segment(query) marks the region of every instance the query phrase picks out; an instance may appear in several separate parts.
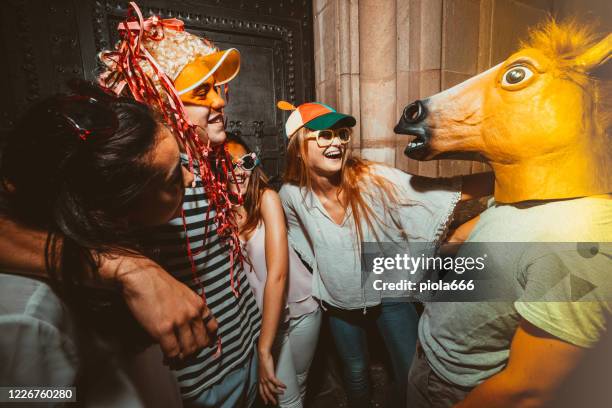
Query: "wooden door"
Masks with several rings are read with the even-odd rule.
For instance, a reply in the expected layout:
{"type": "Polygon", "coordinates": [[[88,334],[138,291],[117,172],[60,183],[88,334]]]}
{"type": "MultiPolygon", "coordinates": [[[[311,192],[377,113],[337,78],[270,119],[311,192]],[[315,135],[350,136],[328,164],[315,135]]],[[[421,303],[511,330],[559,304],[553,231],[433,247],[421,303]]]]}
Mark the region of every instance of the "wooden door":
{"type": "MultiPolygon", "coordinates": [[[[228,116],[228,130],[242,134],[250,145],[260,154],[266,172],[274,178],[283,172],[285,163],[285,142],[282,129],[287,114],[275,108],[276,100],[283,99],[296,103],[313,99],[313,64],[312,3],[308,0],[251,1],[228,0],[139,0],[139,4],[145,16],[156,14],[164,18],[175,17],[183,20],[188,31],[211,38],[220,48],[233,47],[238,48],[242,56],[241,73],[230,85],[230,100],[226,112],[228,116]]],[[[117,25],[125,16],[128,2],[108,0],[12,0],[3,3],[0,12],[1,32],[0,51],[4,57],[0,69],[3,93],[0,104],[0,131],[5,132],[12,127],[16,118],[27,105],[44,96],[65,90],[65,82],[73,76],[93,80],[98,70],[97,53],[112,46],[117,39],[117,25]]]]}

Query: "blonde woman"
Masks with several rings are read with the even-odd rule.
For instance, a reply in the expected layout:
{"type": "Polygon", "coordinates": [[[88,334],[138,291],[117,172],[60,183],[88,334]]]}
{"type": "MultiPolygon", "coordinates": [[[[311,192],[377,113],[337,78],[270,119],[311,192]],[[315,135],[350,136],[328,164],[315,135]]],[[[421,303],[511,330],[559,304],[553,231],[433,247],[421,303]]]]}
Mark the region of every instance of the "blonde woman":
{"type": "Polygon", "coordinates": [[[329,106],[321,103],[306,103],[295,108],[282,101],[278,107],[293,110],[286,123],[285,130],[288,137],[287,168],[280,195],[287,218],[290,243],[313,270],[313,296],[319,300],[328,314],[332,334],[343,365],[345,385],[351,407],[370,407],[366,327],[373,323],[381,334],[392,362],[397,386],[394,402],[400,404],[404,401],[405,383],[416,345],[418,316],[412,303],[367,297],[361,285],[361,244],[365,242],[388,242],[405,243],[412,240],[437,244],[444,238],[457,201],[487,194],[493,189],[490,175],[465,176],[461,193],[461,178],[433,180],[409,175],[399,170],[351,156],[348,148],[355,120],[352,116],[339,113],[329,106]]]}

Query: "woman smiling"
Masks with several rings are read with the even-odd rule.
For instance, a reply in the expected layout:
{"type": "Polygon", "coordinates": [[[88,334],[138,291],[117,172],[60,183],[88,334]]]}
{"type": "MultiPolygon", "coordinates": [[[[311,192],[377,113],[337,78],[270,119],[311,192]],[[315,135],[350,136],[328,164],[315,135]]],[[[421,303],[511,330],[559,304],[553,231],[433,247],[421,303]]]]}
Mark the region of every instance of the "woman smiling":
{"type": "MultiPolygon", "coordinates": [[[[383,165],[351,156],[349,146],[353,127],[357,122],[352,116],[339,113],[329,106],[321,103],[306,103],[296,108],[285,102],[279,102],[280,109],[292,109],[284,130],[289,138],[285,182],[280,193],[287,218],[290,243],[313,270],[313,294],[327,310],[332,334],[344,367],[344,378],[350,407],[370,407],[366,330],[366,324],[375,324],[381,334],[390,355],[398,389],[393,399],[401,404],[405,390],[403,386],[415,350],[418,316],[412,303],[383,299],[380,292],[367,296],[362,284],[361,249],[364,242],[392,242],[400,245],[416,241],[424,242],[431,254],[446,234],[456,203],[462,198],[472,198],[472,194],[462,194],[460,190],[461,179],[426,180],[383,165]]],[[[471,181],[465,185],[471,189],[471,181]]]]}

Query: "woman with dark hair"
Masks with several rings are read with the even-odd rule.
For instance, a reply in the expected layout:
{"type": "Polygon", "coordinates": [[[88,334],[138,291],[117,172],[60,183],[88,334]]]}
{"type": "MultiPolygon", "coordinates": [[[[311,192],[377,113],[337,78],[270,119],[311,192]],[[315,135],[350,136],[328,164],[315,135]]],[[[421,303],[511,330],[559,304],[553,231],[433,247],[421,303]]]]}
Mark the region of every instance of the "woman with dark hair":
{"type": "Polygon", "coordinates": [[[234,218],[239,228],[242,244],[248,258],[247,277],[262,314],[261,331],[257,347],[259,361],[258,388],[264,402],[284,407],[302,408],[306,392],[306,381],[317,343],[321,321],[321,313],[318,305],[311,295],[312,275],[302,263],[296,253],[288,246],[286,225],[282,205],[278,194],[272,189],[255,153],[237,136],[228,137],[227,147],[233,166],[229,175],[231,189],[237,199],[237,204],[234,208],[234,218]]]}
{"type": "MultiPolygon", "coordinates": [[[[92,95],[62,95],[50,97],[31,108],[17,125],[7,141],[3,154],[1,173],[5,191],[4,200],[7,214],[27,225],[49,231],[47,266],[51,271],[60,270],[67,274],[74,274],[74,270],[61,267],[64,262],[86,261],[89,267],[95,267],[97,256],[111,249],[138,250],[133,231],[139,227],[164,223],[180,210],[184,183],[190,183],[193,177],[180,163],[178,146],[171,132],[157,122],[148,107],[128,99],[116,99],[91,89],[92,95]]],[[[61,280],[66,284],[74,283],[76,276],[63,275],[61,280]]]]}
{"type": "MultiPolygon", "coordinates": [[[[107,304],[121,301],[119,296],[107,295],[97,270],[102,258],[122,253],[138,254],[141,250],[136,238],[141,228],[165,223],[180,212],[185,186],[191,185],[194,176],[181,165],[178,144],[173,134],[156,120],[149,108],[130,99],[111,97],[92,87],[81,88],[76,95],[56,95],[39,102],[26,112],[6,141],[2,154],[1,177],[3,188],[3,215],[35,230],[47,231],[45,266],[47,274],[34,276],[43,282],[0,273],[2,311],[9,319],[1,319],[0,360],[15,362],[0,371],[0,384],[63,386],[86,383],[90,380],[84,371],[95,372],[103,378],[107,362],[98,357],[92,368],[92,356],[101,351],[93,346],[101,337],[116,350],[117,345],[132,356],[152,342],[139,329],[126,307],[107,304]],[[135,332],[144,343],[136,344],[135,332]],[[53,292],[60,295],[61,303],[53,292]]],[[[155,402],[161,406],[180,405],[180,396],[171,372],[145,360],[149,372],[140,373],[155,379],[158,395],[162,388],[168,392],[155,402]]],[[[198,295],[188,289],[184,294],[198,299],[198,295]]],[[[198,323],[202,332],[204,322],[199,318],[198,323]]],[[[161,362],[161,353],[152,354],[161,362]]],[[[149,383],[146,388],[152,390],[156,387],[149,383]]],[[[141,395],[143,401],[152,400],[141,395]]]]}

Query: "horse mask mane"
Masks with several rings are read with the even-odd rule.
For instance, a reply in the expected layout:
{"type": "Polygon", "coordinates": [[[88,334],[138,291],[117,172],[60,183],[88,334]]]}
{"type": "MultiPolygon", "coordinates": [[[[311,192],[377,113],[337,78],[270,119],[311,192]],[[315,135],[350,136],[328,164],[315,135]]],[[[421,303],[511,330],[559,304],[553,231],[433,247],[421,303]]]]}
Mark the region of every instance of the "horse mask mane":
{"type": "Polygon", "coordinates": [[[497,202],[512,203],[529,200],[545,200],[571,198],[612,193],[612,150],[609,146],[611,117],[610,100],[612,85],[609,78],[598,78],[594,73],[609,60],[612,53],[612,33],[600,40],[591,27],[571,21],[558,23],[551,19],[530,32],[530,38],[521,44],[520,50],[498,65],[452,88],[423,100],[408,105],[395,129],[396,133],[416,136],[404,151],[407,156],[419,160],[429,160],[476,153],[491,165],[496,175],[495,198],[497,202]]]}

